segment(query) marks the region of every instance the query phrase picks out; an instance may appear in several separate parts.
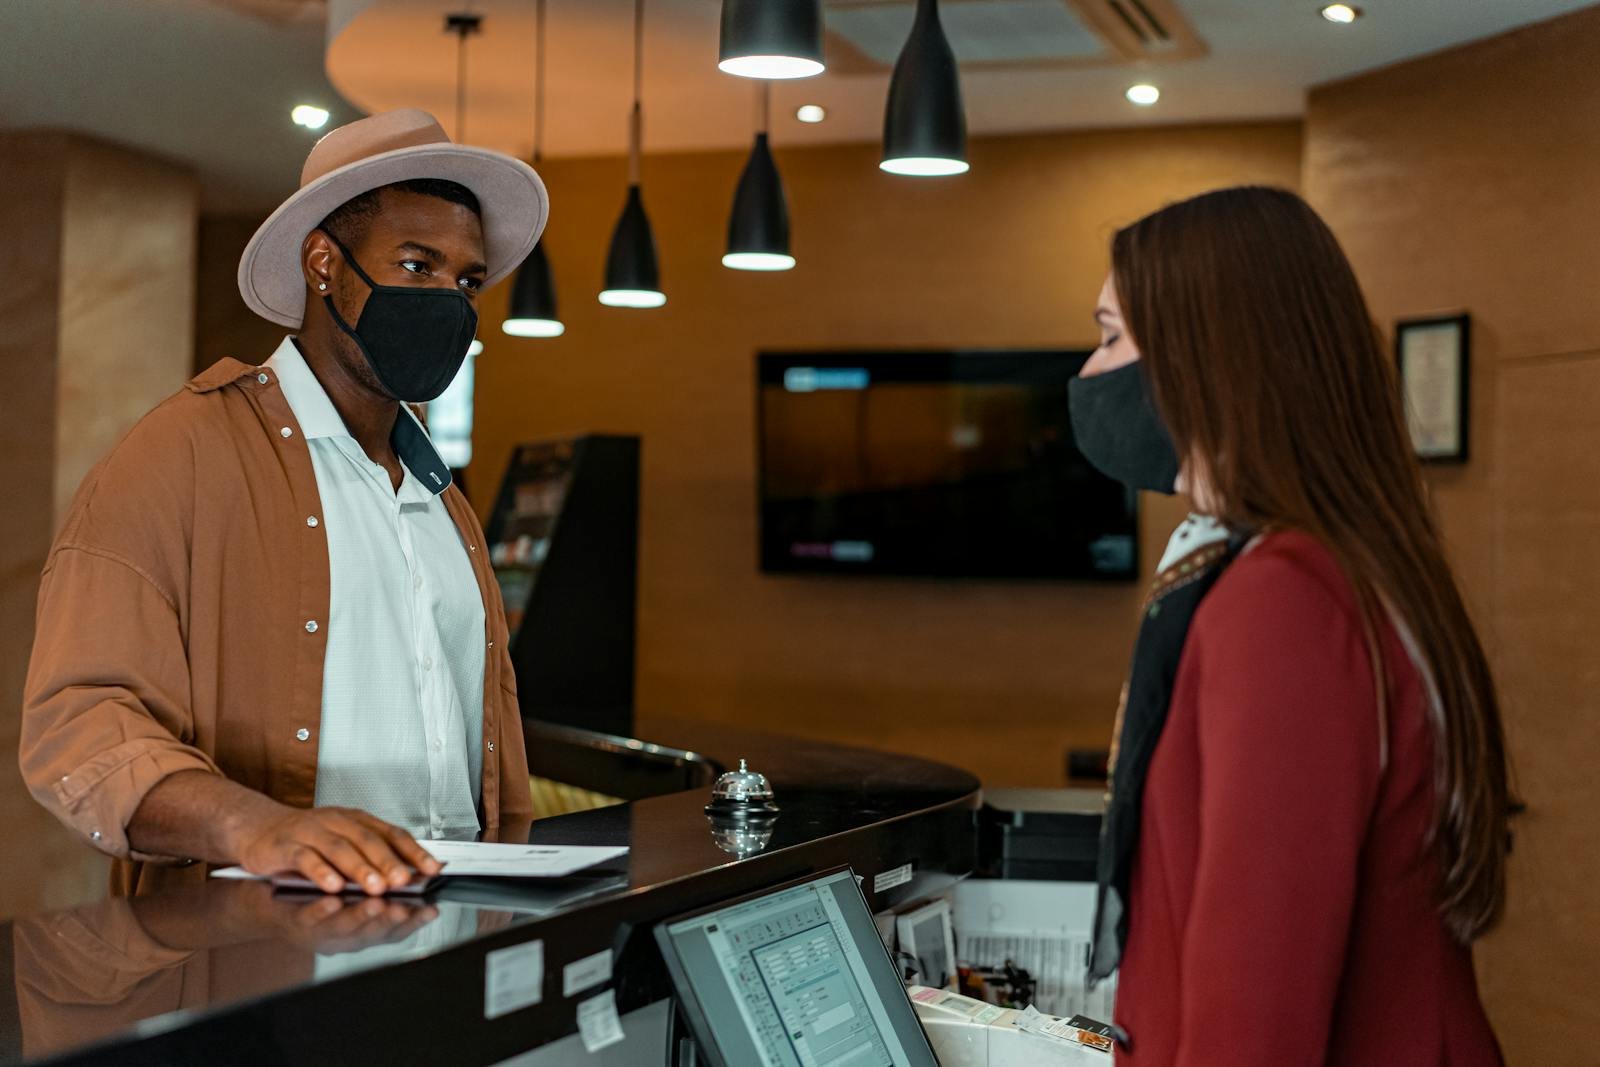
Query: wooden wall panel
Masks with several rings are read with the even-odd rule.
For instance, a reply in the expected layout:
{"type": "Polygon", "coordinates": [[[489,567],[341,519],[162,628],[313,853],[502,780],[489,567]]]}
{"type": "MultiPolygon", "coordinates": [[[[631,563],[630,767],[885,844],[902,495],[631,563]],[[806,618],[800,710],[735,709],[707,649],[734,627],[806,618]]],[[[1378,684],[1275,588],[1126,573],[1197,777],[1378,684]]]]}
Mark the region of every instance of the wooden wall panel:
{"type": "Polygon", "coordinates": [[[1303,186],[1349,252],[1377,317],[1387,331],[1399,317],[1463,308],[1473,315],[1472,461],[1463,468],[1430,468],[1428,476],[1449,548],[1497,671],[1516,771],[1532,809],[1519,823],[1508,920],[1476,953],[1486,1001],[1512,1064],[1565,1065],[1593,1062],[1600,1029],[1593,993],[1600,985],[1600,775],[1599,649],[1593,641],[1600,472],[1600,366],[1591,355],[1600,345],[1600,215],[1592,207],[1600,180],[1600,141],[1593,136],[1593,116],[1600,107],[1600,7],[1316,90],[1308,98],[1303,186]]]}
{"type": "Polygon", "coordinates": [[[1513,1061],[1543,1064],[1593,1063],[1594,1035],[1600,1035],[1600,898],[1595,879],[1600,870],[1600,788],[1595,775],[1600,753],[1600,647],[1594,623],[1600,585],[1593,547],[1600,542],[1600,352],[1511,361],[1500,369],[1495,449],[1499,490],[1493,510],[1497,565],[1492,604],[1500,639],[1499,679],[1506,692],[1518,784],[1530,812],[1517,826],[1513,913],[1505,934],[1491,941],[1483,955],[1482,980],[1485,996],[1503,1011],[1502,1030],[1522,1051],[1513,1061]]]}

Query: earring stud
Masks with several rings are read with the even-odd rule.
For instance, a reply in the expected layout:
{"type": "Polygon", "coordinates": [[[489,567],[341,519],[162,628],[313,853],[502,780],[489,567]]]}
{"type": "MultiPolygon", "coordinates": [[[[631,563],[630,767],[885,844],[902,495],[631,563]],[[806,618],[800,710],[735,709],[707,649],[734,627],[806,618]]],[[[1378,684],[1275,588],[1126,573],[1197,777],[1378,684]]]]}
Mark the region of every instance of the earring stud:
{"type": "Polygon", "coordinates": [[[319,291],[326,291],[328,287],[325,282],[323,283],[319,283],[318,287],[319,291]]]}

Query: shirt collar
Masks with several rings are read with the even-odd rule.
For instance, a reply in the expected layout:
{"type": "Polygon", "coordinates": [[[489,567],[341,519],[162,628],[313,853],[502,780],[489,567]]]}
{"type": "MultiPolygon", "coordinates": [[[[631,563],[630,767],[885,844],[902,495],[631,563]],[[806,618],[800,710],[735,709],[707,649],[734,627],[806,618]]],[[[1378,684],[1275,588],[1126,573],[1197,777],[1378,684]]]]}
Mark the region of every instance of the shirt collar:
{"type": "MultiPolygon", "coordinates": [[[[287,336],[265,364],[276,373],[286,401],[306,439],[343,437],[353,439],[341,417],[292,338],[287,336]]],[[[403,464],[430,493],[437,496],[450,486],[452,477],[449,469],[437,452],[421,423],[408,405],[401,403],[390,441],[403,464]]]]}

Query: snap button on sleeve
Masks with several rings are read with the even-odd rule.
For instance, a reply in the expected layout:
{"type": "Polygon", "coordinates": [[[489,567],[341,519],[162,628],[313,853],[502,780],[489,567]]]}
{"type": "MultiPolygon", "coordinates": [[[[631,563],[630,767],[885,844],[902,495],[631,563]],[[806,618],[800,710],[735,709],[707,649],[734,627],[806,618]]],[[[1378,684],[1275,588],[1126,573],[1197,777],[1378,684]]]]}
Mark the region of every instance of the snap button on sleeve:
{"type": "Polygon", "coordinates": [[[292,428],[285,426],[280,429],[280,435],[284,438],[288,438],[292,436],[292,428]]]}
{"type": "Polygon", "coordinates": [[[308,620],[305,624],[305,628],[308,633],[315,633],[318,629],[318,623],[314,620],[308,620]]]}
{"type": "Polygon", "coordinates": [[[307,728],[302,727],[296,731],[295,736],[298,741],[304,742],[309,739],[310,733],[307,728]]]}
{"type": "Polygon", "coordinates": [[[260,373],[258,376],[258,381],[262,384],[267,384],[269,381],[269,376],[265,373],[260,373]]]}
{"type": "Polygon", "coordinates": [[[308,516],[306,520],[306,525],[311,528],[315,528],[319,525],[319,521],[316,516],[308,516]]]}

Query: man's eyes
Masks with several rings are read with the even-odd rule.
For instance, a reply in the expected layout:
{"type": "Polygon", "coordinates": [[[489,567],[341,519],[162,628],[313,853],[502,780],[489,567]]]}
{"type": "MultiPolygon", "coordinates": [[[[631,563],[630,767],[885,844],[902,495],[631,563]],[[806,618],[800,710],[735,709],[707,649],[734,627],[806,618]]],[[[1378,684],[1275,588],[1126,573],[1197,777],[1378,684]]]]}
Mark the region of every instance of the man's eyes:
{"type": "MultiPolygon", "coordinates": [[[[400,263],[402,269],[420,276],[429,276],[431,272],[426,262],[415,260],[405,260],[400,263]]],[[[457,284],[468,291],[475,293],[481,290],[483,286],[483,280],[475,277],[463,276],[457,280],[457,284]]]]}

